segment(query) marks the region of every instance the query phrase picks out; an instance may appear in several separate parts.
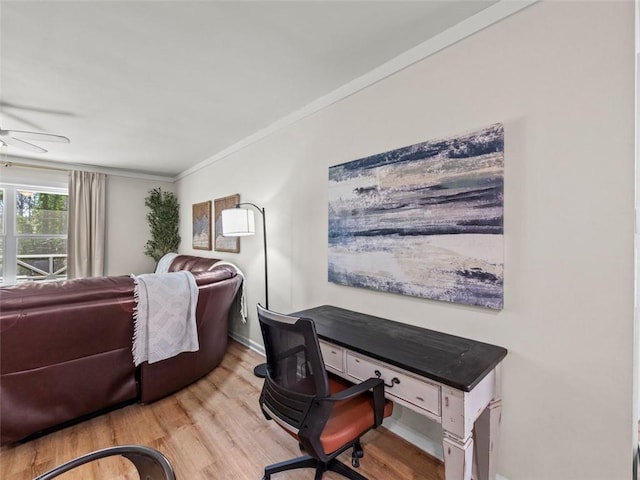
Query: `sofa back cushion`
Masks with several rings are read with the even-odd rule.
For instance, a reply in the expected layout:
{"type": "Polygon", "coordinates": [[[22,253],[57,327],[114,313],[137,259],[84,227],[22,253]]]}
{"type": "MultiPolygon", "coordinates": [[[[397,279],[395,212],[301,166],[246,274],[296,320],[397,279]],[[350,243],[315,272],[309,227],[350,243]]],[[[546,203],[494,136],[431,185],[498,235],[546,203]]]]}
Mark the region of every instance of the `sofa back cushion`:
{"type": "Polygon", "coordinates": [[[127,276],[87,278],[53,282],[30,283],[2,289],[0,302],[1,368],[2,374],[42,367],[57,363],[72,361],[89,355],[124,348],[129,348],[133,332],[132,315],[134,305],[133,296],[133,279],[127,276]]]}
{"type": "Polygon", "coordinates": [[[32,283],[4,288],[0,291],[0,443],[5,444],[22,438],[30,434],[111,406],[134,400],[138,394],[131,351],[133,298],[133,278],[125,277],[91,278],[45,283],[32,283]]]}
{"type": "Polygon", "coordinates": [[[221,260],[217,258],[206,258],[197,256],[185,255],[177,255],[169,267],[169,272],[174,271],[187,270],[193,273],[204,272],[208,272],[213,270],[216,263],[221,260]]]}

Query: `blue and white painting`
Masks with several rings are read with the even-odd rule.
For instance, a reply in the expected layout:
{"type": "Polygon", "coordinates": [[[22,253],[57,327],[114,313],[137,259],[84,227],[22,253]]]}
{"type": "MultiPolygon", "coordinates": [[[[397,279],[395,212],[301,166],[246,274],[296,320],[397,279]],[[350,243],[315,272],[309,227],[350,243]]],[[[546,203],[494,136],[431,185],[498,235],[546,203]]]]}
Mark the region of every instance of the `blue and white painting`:
{"type": "Polygon", "coordinates": [[[330,282],[345,285],[496,309],[503,308],[503,209],[504,187],[504,130],[502,124],[495,124],[476,131],[421,143],[329,167],[329,222],[328,277],[330,282]]]}

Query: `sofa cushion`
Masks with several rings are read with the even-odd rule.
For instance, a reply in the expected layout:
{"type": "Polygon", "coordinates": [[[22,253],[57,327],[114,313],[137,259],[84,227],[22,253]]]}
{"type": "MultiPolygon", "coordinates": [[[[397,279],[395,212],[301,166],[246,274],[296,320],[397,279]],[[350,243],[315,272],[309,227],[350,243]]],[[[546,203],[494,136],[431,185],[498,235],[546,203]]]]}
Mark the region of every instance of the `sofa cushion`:
{"type": "Polygon", "coordinates": [[[30,309],[41,307],[46,307],[50,308],[59,305],[82,302],[98,302],[104,300],[111,300],[119,298],[128,299],[133,295],[134,284],[133,279],[128,276],[119,276],[115,277],[97,277],[49,282],[28,282],[2,289],[2,309],[3,313],[20,310],[26,307],[30,309]]]}
{"type": "Polygon", "coordinates": [[[188,270],[195,274],[198,272],[207,272],[212,270],[215,268],[215,264],[222,260],[215,258],[209,258],[187,255],[177,255],[169,267],[169,272],[173,271],[188,270]]]}
{"type": "Polygon", "coordinates": [[[133,298],[133,278],[125,277],[112,277],[89,278],[36,284],[32,283],[2,289],[2,311],[0,317],[0,334],[2,338],[1,362],[0,366],[2,374],[39,368],[118,349],[130,349],[133,332],[132,315],[134,305],[133,298]]]}

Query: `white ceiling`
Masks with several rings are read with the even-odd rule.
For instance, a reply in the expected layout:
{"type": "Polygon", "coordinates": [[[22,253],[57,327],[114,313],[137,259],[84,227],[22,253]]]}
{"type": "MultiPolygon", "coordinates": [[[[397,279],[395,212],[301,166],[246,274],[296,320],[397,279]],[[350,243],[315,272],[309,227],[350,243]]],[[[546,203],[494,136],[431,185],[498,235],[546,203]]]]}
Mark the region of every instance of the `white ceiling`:
{"type": "Polygon", "coordinates": [[[0,1],[0,128],[39,131],[65,135],[71,139],[71,144],[38,143],[50,151],[45,154],[31,154],[7,147],[10,154],[34,159],[132,171],[168,177],[174,177],[361,76],[495,3],[491,1],[223,1],[29,1],[0,1]]]}

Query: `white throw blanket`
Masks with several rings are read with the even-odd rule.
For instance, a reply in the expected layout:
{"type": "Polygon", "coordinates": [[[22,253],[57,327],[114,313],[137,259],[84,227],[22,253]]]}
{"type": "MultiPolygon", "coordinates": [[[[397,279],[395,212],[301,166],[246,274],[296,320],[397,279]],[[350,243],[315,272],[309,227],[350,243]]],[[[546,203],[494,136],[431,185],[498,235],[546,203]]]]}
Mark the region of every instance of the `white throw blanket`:
{"type": "Polygon", "coordinates": [[[137,366],[143,362],[154,363],[187,351],[197,351],[199,348],[195,315],[198,295],[198,287],[190,271],[175,272],[134,276],[136,306],[134,312],[134,327],[133,350],[134,364],[137,366]]]}
{"type": "Polygon", "coordinates": [[[178,253],[171,252],[164,255],[158,262],[156,268],[155,273],[167,273],[170,266],[173,261],[178,255],[178,253]]]}
{"type": "Polygon", "coordinates": [[[233,267],[237,273],[242,279],[239,310],[241,317],[243,323],[246,323],[248,316],[248,309],[246,301],[246,293],[245,289],[246,285],[246,279],[242,271],[233,263],[224,261],[215,262],[215,266],[220,266],[227,265],[233,267]]]}

